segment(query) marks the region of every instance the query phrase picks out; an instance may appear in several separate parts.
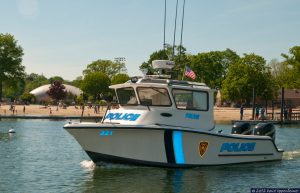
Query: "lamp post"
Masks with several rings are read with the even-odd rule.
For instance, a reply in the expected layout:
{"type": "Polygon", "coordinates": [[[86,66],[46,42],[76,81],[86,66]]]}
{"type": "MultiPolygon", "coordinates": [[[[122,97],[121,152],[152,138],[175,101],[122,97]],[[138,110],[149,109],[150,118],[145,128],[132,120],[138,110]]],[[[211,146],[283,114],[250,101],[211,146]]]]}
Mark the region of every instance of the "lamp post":
{"type": "Polygon", "coordinates": [[[255,106],[255,89],[253,86],[252,91],[252,98],[253,96],[252,103],[252,120],[254,120],[254,116],[255,106]]]}
{"type": "Polygon", "coordinates": [[[126,58],[124,57],[115,57],[114,60],[116,62],[125,62],[126,60],[126,58]]]}
{"type": "Polygon", "coordinates": [[[284,87],[282,87],[281,90],[281,107],[280,120],[282,125],[283,121],[283,116],[284,110],[285,106],[284,108],[285,104],[284,103],[284,87]]]}

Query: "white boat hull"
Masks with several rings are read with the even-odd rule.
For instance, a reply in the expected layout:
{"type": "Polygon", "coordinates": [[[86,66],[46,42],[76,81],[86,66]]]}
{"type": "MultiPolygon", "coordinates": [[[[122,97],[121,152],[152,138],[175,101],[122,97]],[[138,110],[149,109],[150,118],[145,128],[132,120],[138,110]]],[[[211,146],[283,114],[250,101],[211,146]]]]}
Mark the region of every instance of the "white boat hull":
{"type": "Polygon", "coordinates": [[[275,144],[270,137],[266,136],[232,135],[222,134],[209,132],[193,131],[188,130],[154,126],[150,127],[140,126],[126,126],[106,124],[67,124],[64,128],[74,137],[95,163],[106,162],[112,162],[153,166],[180,167],[187,167],[213,165],[232,164],[267,161],[282,160],[283,150],[278,150],[275,144]]]}

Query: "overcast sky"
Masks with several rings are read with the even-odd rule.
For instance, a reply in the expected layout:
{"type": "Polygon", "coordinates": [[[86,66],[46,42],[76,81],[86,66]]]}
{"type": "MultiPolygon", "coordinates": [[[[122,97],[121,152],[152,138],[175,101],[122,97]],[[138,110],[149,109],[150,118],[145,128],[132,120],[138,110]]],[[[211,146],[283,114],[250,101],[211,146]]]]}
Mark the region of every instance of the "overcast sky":
{"type": "MultiPolygon", "coordinates": [[[[14,35],[24,50],[23,64],[26,68],[26,73],[34,73],[43,74],[47,77],[58,75],[70,81],[81,75],[88,64],[97,59],[107,59],[112,60],[116,57],[125,57],[129,75],[140,75],[139,66],[143,61],[147,61],[150,54],[163,47],[163,30],[164,0],[22,0],[0,0],[0,33],[9,33],[14,35]]],[[[183,45],[187,48],[187,52],[193,54],[215,50],[222,50],[229,48],[240,54],[247,53],[254,53],[262,56],[268,61],[274,58],[281,60],[280,53],[287,53],[289,48],[300,44],[300,0],[222,0],[205,1],[201,0],[186,0],[185,18],[183,38],[183,45]]],[[[175,12],[175,6],[176,0],[167,0],[167,43],[172,44],[175,12]]],[[[179,0],[179,8],[176,41],[179,45],[182,7],[183,0],[179,0]]]]}

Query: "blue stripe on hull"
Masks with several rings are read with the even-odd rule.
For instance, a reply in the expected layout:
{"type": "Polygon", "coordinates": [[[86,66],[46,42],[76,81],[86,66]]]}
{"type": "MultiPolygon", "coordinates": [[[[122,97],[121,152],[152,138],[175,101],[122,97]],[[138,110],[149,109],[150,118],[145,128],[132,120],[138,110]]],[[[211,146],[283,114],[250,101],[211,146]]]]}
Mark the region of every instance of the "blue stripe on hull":
{"type": "Polygon", "coordinates": [[[180,131],[173,131],[173,145],[175,157],[176,164],[185,164],[184,152],[183,148],[182,137],[182,132],[180,131]]]}

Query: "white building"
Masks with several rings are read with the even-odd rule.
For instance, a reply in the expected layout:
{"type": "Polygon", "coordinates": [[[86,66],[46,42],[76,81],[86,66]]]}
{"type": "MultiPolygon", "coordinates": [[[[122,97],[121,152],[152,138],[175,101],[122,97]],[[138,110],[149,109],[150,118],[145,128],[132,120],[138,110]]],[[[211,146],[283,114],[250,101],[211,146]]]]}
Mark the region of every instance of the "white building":
{"type": "MultiPolygon", "coordinates": [[[[37,103],[38,102],[48,100],[50,98],[47,92],[49,89],[51,85],[49,84],[38,87],[30,92],[31,94],[35,95],[37,103]]],[[[78,96],[82,93],[81,89],[78,88],[70,85],[62,84],[65,86],[65,90],[69,93],[69,92],[73,94],[74,95],[78,96]]]]}

